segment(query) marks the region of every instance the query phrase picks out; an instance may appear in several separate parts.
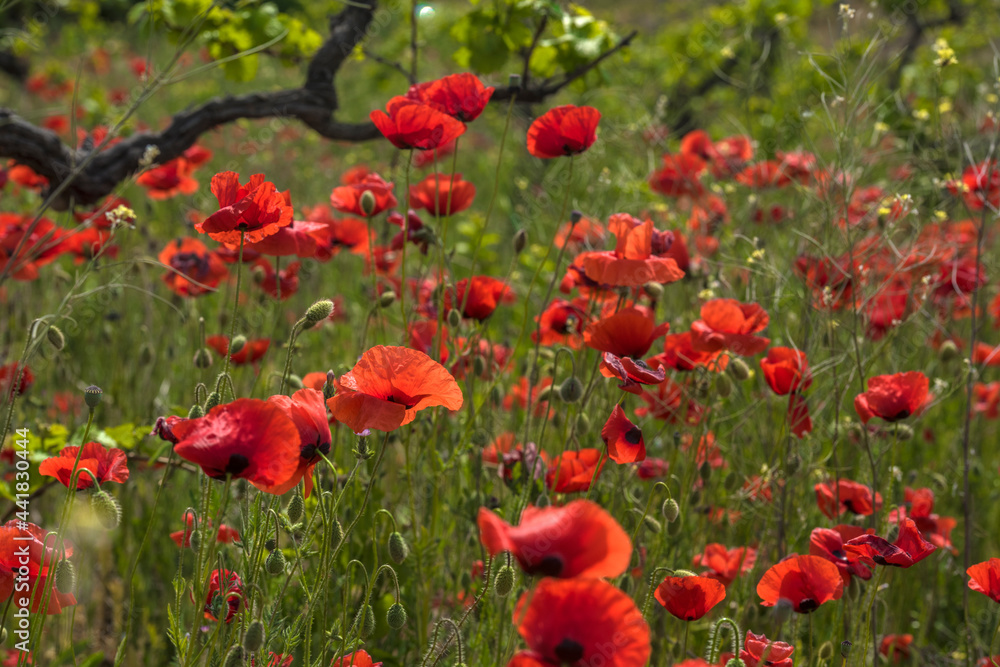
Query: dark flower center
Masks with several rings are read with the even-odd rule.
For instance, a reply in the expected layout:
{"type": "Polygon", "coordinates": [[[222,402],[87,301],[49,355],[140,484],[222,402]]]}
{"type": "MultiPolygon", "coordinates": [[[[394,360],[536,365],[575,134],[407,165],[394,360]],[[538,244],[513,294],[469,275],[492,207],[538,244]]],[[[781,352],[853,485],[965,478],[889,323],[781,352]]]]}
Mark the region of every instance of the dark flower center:
{"type": "Polygon", "coordinates": [[[642,439],[642,435],[641,430],[637,427],[634,426],[626,432],[624,436],[625,439],[629,444],[636,445],[640,443],[642,439]]]}
{"type": "Polygon", "coordinates": [[[584,653],[584,648],[580,643],[565,637],[554,649],[554,653],[559,660],[564,663],[574,663],[582,660],[584,653]]]}
{"type": "Polygon", "coordinates": [[[547,555],[536,564],[528,568],[531,574],[539,574],[545,576],[557,577],[562,573],[564,566],[563,560],[559,556],[553,555],[547,555]]]}
{"type": "Polygon", "coordinates": [[[238,475],[249,467],[250,463],[249,459],[245,456],[241,454],[232,454],[229,459],[224,472],[235,476],[238,475]]]}
{"type": "Polygon", "coordinates": [[[807,598],[800,601],[799,606],[799,611],[802,613],[809,613],[816,610],[819,606],[816,601],[810,598],[807,598]]]}
{"type": "Polygon", "coordinates": [[[836,549],[831,552],[831,555],[836,559],[844,561],[848,560],[847,555],[845,551],[840,549],[836,549]]]}
{"type": "Polygon", "coordinates": [[[207,256],[192,252],[184,252],[173,255],[170,260],[171,267],[183,274],[197,278],[205,275],[208,271],[208,261],[207,256]]]}

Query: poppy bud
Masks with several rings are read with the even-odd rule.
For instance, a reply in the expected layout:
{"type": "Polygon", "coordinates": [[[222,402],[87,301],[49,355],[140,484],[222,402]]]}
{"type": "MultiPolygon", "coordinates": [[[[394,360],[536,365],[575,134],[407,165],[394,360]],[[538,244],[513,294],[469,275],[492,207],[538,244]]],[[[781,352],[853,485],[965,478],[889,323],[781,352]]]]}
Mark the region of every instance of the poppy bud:
{"type": "Polygon", "coordinates": [[[221,403],[221,396],[219,392],[214,391],[208,395],[205,404],[204,409],[208,411],[217,406],[221,403]]]}
{"type": "Polygon", "coordinates": [[[485,359],[480,356],[475,356],[473,363],[473,368],[475,375],[482,376],[486,373],[487,369],[487,363],[485,359]]]}
{"type": "Polygon", "coordinates": [[[644,291],[652,298],[657,300],[662,297],[663,292],[663,288],[662,284],[654,282],[647,282],[643,287],[644,291]]]}
{"type": "Polygon", "coordinates": [[[50,325],[46,332],[47,339],[48,341],[56,351],[61,351],[65,345],[65,339],[64,335],[60,329],[54,325],[50,325]]]}
{"type": "Polygon", "coordinates": [[[668,523],[673,523],[678,519],[680,511],[678,503],[672,498],[667,498],[664,502],[661,508],[661,514],[668,523]]]}
{"type": "Polygon", "coordinates": [[[234,355],[239,353],[245,346],[247,342],[247,337],[241,334],[237,334],[232,340],[229,347],[229,355],[234,355]]]}
{"type": "Polygon", "coordinates": [[[947,363],[951,362],[958,358],[959,354],[958,348],[954,341],[950,340],[945,340],[939,348],[939,357],[942,362],[947,363]]]}
{"type": "Polygon", "coordinates": [[[745,662],[741,659],[737,657],[729,659],[726,664],[726,667],[745,667],[745,662]]]}
{"type": "Polygon", "coordinates": [[[711,466],[707,460],[699,467],[699,474],[702,480],[707,482],[711,478],[712,470],[711,466]]]}
{"type": "Polygon", "coordinates": [[[191,407],[188,414],[188,419],[194,419],[202,417],[205,413],[202,407],[196,404],[191,407]]]}
{"type": "Polygon", "coordinates": [[[830,641],[826,641],[819,647],[818,656],[821,661],[826,661],[830,660],[833,656],[833,645],[830,641]]]}
{"type": "Polygon", "coordinates": [[[404,537],[399,532],[395,531],[390,534],[388,542],[388,550],[390,557],[395,563],[400,564],[407,558],[409,549],[404,537]]]}
{"type": "Polygon", "coordinates": [[[579,413],[576,418],[576,433],[587,433],[590,428],[590,421],[588,416],[584,413],[579,413]]]}
{"type": "Polygon", "coordinates": [[[374,632],[376,627],[376,623],[373,610],[370,604],[365,604],[363,609],[359,609],[352,629],[357,632],[362,639],[370,637],[374,632]]]}
{"type": "Polygon", "coordinates": [[[155,353],[154,349],[150,343],[144,342],[140,348],[138,362],[140,366],[147,366],[152,364],[155,360],[155,353]]]}
{"type": "Polygon", "coordinates": [[[397,602],[390,606],[387,612],[387,623],[392,629],[399,630],[406,624],[407,616],[405,609],[401,604],[397,602]]]}
{"type": "Polygon", "coordinates": [[[646,526],[652,533],[657,534],[662,531],[662,526],[659,521],[652,516],[648,515],[643,519],[646,526]]]}
{"type": "Polygon", "coordinates": [[[750,376],[750,370],[746,363],[741,358],[730,358],[727,369],[734,379],[741,382],[747,380],[750,376]]]}
{"type": "Polygon", "coordinates": [[[449,326],[453,328],[459,327],[461,323],[461,315],[457,309],[452,308],[448,311],[447,316],[447,321],[449,326]]]}
{"type": "Polygon", "coordinates": [[[223,664],[223,667],[243,667],[245,660],[245,652],[242,646],[237,645],[232,647],[227,655],[223,664]]]}
{"type": "Polygon", "coordinates": [[[210,367],[212,363],[211,354],[207,348],[200,348],[195,353],[193,359],[193,363],[196,368],[203,369],[210,367]]]}
{"type": "Polygon", "coordinates": [[[0,645],[5,644],[8,636],[8,632],[6,628],[0,628],[0,645]]]}
{"type": "Polygon", "coordinates": [[[692,389],[695,396],[700,399],[706,399],[709,394],[710,384],[706,377],[701,377],[696,380],[692,389]]]}
{"type": "Polygon", "coordinates": [[[389,307],[395,302],[396,298],[396,293],[391,290],[387,290],[380,295],[378,302],[379,307],[384,309],[389,307]]]}
{"type": "Polygon", "coordinates": [[[842,658],[845,660],[849,657],[853,643],[845,639],[841,644],[840,650],[842,658]]]}
{"type": "Polygon", "coordinates": [[[365,190],[361,195],[359,199],[359,207],[366,218],[367,217],[371,217],[376,207],[377,203],[376,198],[373,192],[369,190],[365,190]]]}
{"type": "Polygon", "coordinates": [[[290,387],[296,390],[302,389],[304,386],[301,377],[295,374],[289,374],[287,381],[290,387]]]}
{"type": "Polygon", "coordinates": [[[502,390],[498,385],[494,385],[490,392],[490,399],[493,404],[498,405],[502,402],[503,398],[502,390]]]}
{"type": "Polygon", "coordinates": [[[289,501],[286,507],[286,515],[292,524],[297,524],[303,517],[305,506],[303,497],[296,492],[289,501]]]}
{"type": "Polygon", "coordinates": [[[478,429],[472,433],[471,439],[472,443],[480,447],[484,447],[489,444],[490,438],[489,434],[483,429],[478,429]]]}
{"type": "Polygon", "coordinates": [[[570,214],[570,222],[574,225],[580,222],[583,217],[583,213],[578,210],[573,210],[570,214]]]}
{"type": "Polygon", "coordinates": [[[584,387],[582,381],[575,376],[571,376],[562,383],[559,389],[559,395],[562,400],[567,403],[574,403],[578,401],[582,398],[584,391],[584,387]]]}
{"type": "Polygon", "coordinates": [[[716,393],[722,398],[727,398],[731,395],[733,387],[730,378],[722,373],[716,376],[716,393]]]}
{"type": "Polygon", "coordinates": [[[74,566],[68,559],[61,559],[57,566],[55,576],[55,586],[58,591],[62,593],[73,593],[75,589],[76,578],[74,566]]]}
{"type": "Polygon", "coordinates": [[[265,570],[274,577],[285,572],[286,560],[283,552],[279,549],[272,549],[265,561],[265,570]]]}
{"type": "Polygon", "coordinates": [[[192,550],[197,551],[200,549],[201,533],[198,529],[191,532],[189,539],[189,543],[192,550]]]}
{"type": "Polygon", "coordinates": [[[323,386],[322,391],[323,391],[324,401],[331,398],[335,395],[336,391],[334,382],[336,377],[332,370],[327,372],[326,381],[323,386]]]}
{"type": "Polygon", "coordinates": [[[331,528],[331,544],[334,546],[339,545],[344,536],[344,530],[339,520],[335,519],[331,528]]]}
{"type": "Polygon", "coordinates": [[[536,399],[539,403],[550,400],[557,391],[553,385],[549,385],[541,389],[538,393],[536,399]]]}
{"type": "Polygon", "coordinates": [[[692,571],[683,569],[674,570],[673,576],[678,577],[689,577],[698,576],[692,571]]]}
{"type": "Polygon", "coordinates": [[[895,434],[897,439],[901,441],[910,441],[914,436],[914,431],[909,425],[897,423],[895,426],[895,434]]]}
{"type": "Polygon", "coordinates": [[[505,598],[513,589],[515,581],[515,573],[513,568],[509,565],[504,565],[498,572],[494,582],[495,592],[498,597],[505,598]]]}
{"type": "Polygon", "coordinates": [[[324,320],[330,316],[334,309],[334,305],[332,301],[328,300],[321,300],[309,307],[306,313],[305,318],[307,323],[314,325],[324,320]]]}
{"type": "Polygon", "coordinates": [[[255,653],[262,647],[264,638],[264,626],[259,620],[251,623],[244,637],[243,646],[248,652],[255,653]]]}
{"type": "Polygon", "coordinates": [[[101,401],[103,391],[95,385],[91,385],[85,388],[84,393],[85,403],[91,410],[96,408],[101,401]]]}
{"type": "Polygon", "coordinates": [[[121,517],[121,509],[115,499],[106,492],[98,489],[91,497],[91,506],[98,520],[106,529],[110,530],[115,528],[119,525],[121,517]]]}
{"type": "Polygon", "coordinates": [[[522,228],[516,232],[513,238],[513,247],[515,254],[520,254],[526,246],[527,240],[527,235],[526,230],[522,228]]]}

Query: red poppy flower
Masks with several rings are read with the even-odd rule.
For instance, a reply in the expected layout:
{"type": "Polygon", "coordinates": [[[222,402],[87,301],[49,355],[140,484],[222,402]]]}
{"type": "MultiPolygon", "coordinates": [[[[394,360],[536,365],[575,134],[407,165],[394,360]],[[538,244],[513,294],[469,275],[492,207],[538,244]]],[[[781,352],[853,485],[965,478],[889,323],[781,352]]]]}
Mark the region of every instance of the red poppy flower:
{"type": "Polygon", "coordinates": [[[38,269],[52,262],[63,252],[62,241],[65,231],[47,218],[42,218],[32,227],[34,216],[9,213],[0,213],[0,272],[5,271],[15,280],[28,281],[37,279],[39,275],[38,269]],[[23,244],[18,252],[18,245],[23,244]]]}
{"type": "Polygon", "coordinates": [[[461,279],[455,286],[454,301],[452,297],[452,290],[445,290],[444,309],[461,308],[462,317],[483,321],[490,316],[501,302],[510,303],[515,299],[512,291],[504,282],[489,276],[472,276],[470,285],[470,279],[461,279]]]}
{"type": "Polygon", "coordinates": [[[437,164],[444,156],[452,155],[455,151],[457,141],[451,141],[436,148],[426,151],[421,151],[413,155],[413,158],[411,163],[414,168],[419,169],[431,164],[437,164]]]}
{"type": "Polygon", "coordinates": [[[642,393],[641,385],[654,385],[665,381],[665,372],[663,368],[652,369],[647,363],[640,359],[636,360],[629,357],[620,358],[609,352],[604,352],[600,364],[600,371],[603,376],[616,378],[620,380],[619,388],[637,395],[642,393]]]}
{"type": "Polygon", "coordinates": [[[766,636],[747,631],[743,648],[740,652],[739,657],[747,667],[758,667],[763,664],[769,667],[793,667],[791,656],[794,651],[794,647],[784,642],[768,640],[766,636]]]}
{"type": "Polygon", "coordinates": [[[696,199],[700,198],[704,193],[704,185],[699,181],[707,166],[704,160],[699,156],[688,153],[679,154],[664,154],[661,168],[651,175],[649,181],[651,189],[655,191],[670,197],[690,197],[696,199]]]}
{"type": "Polygon", "coordinates": [[[695,449],[695,454],[694,460],[696,466],[700,467],[707,463],[711,468],[716,469],[728,467],[721,451],[716,444],[716,437],[713,431],[709,431],[698,439],[697,447],[694,446],[694,436],[690,433],[686,433],[682,436],[680,447],[681,451],[688,453],[695,449]]]}
{"type": "Polygon", "coordinates": [[[953,181],[948,183],[948,187],[952,194],[961,194],[970,210],[981,211],[987,203],[994,208],[1000,207],[1000,169],[996,160],[989,160],[966,168],[960,181],[953,181]]]}
{"type": "Polygon", "coordinates": [[[258,243],[245,244],[244,253],[248,250],[264,255],[277,257],[286,256],[295,256],[301,259],[306,259],[314,257],[318,246],[330,240],[329,225],[324,222],[314,222],[306,220],[295,220],[287,226],[281,228],[258,243]]]}
{"type": "Polygon", "coordinates": [[[173,450],[182,458],[199,465],[206,474],[215,479],[223,479],[230,475],[235,478],[244,478],[261,487],[272,487],[286,483],[298,468],[300,446],[299,433],[294,421],[276,404],[254,399],[238,399],[233,402],[214,407],[204,417],[185,420],[172,426],[172,435],[179,439],[173,450]]]}
{"type": "Polygon", "coordinates": [[[364,353],[352,370],[335,381],[337,394],[326,402],[334,416],[357,434],[367,429],[391,431],[414,420],[418,411],[433,406],[443,406],[450,410],[459,410],[463,404],[463,394],[453,376],[442,366],[422,352],[402,347],[375,346],[364,353]]]}
{"type": "Polygon", "coordinates": [[[331,663],[331,667],[381,667],[383,663],[374,663],[370,655],[365,650],[359,650],[339,659],[334,659],[331,663]]]}
{"type": "Polygon", "coordinates": [[[809,555],[796,555],[785,559],[770,568],[763,576],[756,589],[762,600],[761,604],[768,607],[775,606],[781,601],[788,601],[796,613],[810,613],[826,602],[832,600],[838,600],[842,596],[844,583],[838,568],[833,562],[819,556],[809,555]]]}
{"type": "MultiPolygon", "coordinates": [[[[186,526],[184,530],[173,532],[170,535],[171,539],[181,548],[190,548],[190,541],[193,530],[195,518],[193,512],[186,512],[184,518],[186,526]]],[[[216,533],[216,539],[218,543],[231,543],[240,539],[239,532],[235,529],[222,523],[216,533]]],[[[211,529],[212,525],[212,521],[207,521],[208,528],[211,529]]]]}
{"type": "Polygon", "coordinates": [[[728,356],[724,355],[722,351],[710,352],[695,350],[692,344],[692,333],[688,331],[677,334],[668,334],[664,340],[664,352],[649,359],[649,365],[654,366],[663,366],[677,371],[686,372],[691,371],[700,366],[716,372],[722,372],[728,365],[728,356]]]}
{"type": "Polygon", "coordinates": [[[227,569],[222,570],[216,569],[211,574],[207,596],[204,607],[204,618],[215,621],[219,620],[212,614],[213,601],[216,596],[226,596],[223,607],[227,609],[225,619],[226,624],[232,622],[242,606],[242,581],[238,574],[227,569]],[[227,589],[222,590],[223,581],[227,589]],[[238,594],[238,597],[229,594],[238,594]]]}
{"type": "Polygon", "coordinates": [[[665,335],[669,330],[669,323],[656,325],[651,317],[638,308],[630,307],[623,309],[612,315],[594,322],[588,326],[584,332],[584,341],[587,346],[602,352],[609,352],[619,357],[642,358],[649,350],[655,340],[665,335]]]}
{"type": "Polygon", "coordinates": [[[23,372],[19,372],[20,367],[18,362],[13,362],[0,367],[0,394],[12,398],[16,395],[22,395],[26,393],[34,383],[34,376],[30,369],[26,364],[23,368],[23,372]]]}
{"type": "Polygon", "coordinates": [[[485,87],[476,75],[469,73],[459,73],[446,76],[440,79],[411,86],[407,94],[407,98],[426,104],[465,123],[475,120],[482,112],[488,103],[494,91],[493,87],[485,87]]]}
{"type": "Polygon", "coordinates": [[[566,248],[572,250],[579,250],[583,248],[593,248],[603,245],[607,235],[607,231],[601,223],[591,218],[584,216],[577,223],[567,222],[563,223],[557,231],[554,242],[557,248],[566,248]]]}
{"type": "Polygon", "coordinates": [[[809,411],[808,404],[803,396],[797,392],[793,392],[789,394],[789,401],[787,411],[787,419],[791,433],[800,438],[814,429],[809,411]]]}
{"type": "Polygon", "coordinates": [[[602,114],[596,109],[588,106],[579,107],[572,105],[565,105],[551,109],[532,123],[527,134],[527,145],[529,153],[536,157],[546,159],[578,154],[587,150],[596,141],[596,130],[602,114]]]}
{"type": "Polygon", "coordinates": [[[398,203],[393,193],[394,184],[385,182],[378,174],[370,173],[362,180],[344,185],[333,189],[330,198],[330,202],[333,208],[341,212],[363,217],[370,217],[389,209],[395,208],[398,203]],[[361,197],[365,192],[369,192],[374,196],[375,204],[371,211],[367,212],[361,207],[361,197]]]}
{"type": "Polygon", "coordinates": [[[80,264],[100,256],[110,259],[116,259],[119,247],[110,243],[112,237],[111,232],[94,227],[85,227],[68,233],[64,236],[61,244],[62,252],[74,256],[74,264],[80,264]]]}
{"type": "Polygon", "coordinates": [[[879,417],[888,422],[896,422],[918,413],[929,403],[932,397],[929,393],[929,379],[920,371],[911,371],[903,373],[870,377],[868,381],[868,391],[856,396],[854,400],[855,408],[863,423],[867,424],[873,417],[879,417]]]}
{"type": "MultiPolygon", "coordinates": [[[[45,545],[45,538],[48,531],[32,523],[17,519],[13,519],[0,526],[0,603],[7,602],[15,592],[15,579],[18,585],[17,594],[19,599],[29,598],[31,602],[30,610],[34,613],[39,613],[44,598],[46,587],[50,589],[48,604],[44,611],[49,615],[59,614],[63,607],[75,605],[77,601],[71,593],[62,593],[48,581],[62,555],[62,550],[45,545]],[[22,588],[25,582],[28,590],[22,588]]],[[[71,558],[73,551],[72,546],[67,541],[65,556],[71,558]]],[[[54,542],[50,538],[49,545],[54,542]]]]}
{"type": "Polygon", "coordinates": [[[569,493],[589,490],[592,480],[598,476],[606,460],[601,450],[590,448],[578,450],[567,450],[554,459],[546,474],[546,485],[550,490],[560,493],[569,493]]]}
{"type": "Polygon", "coordinates": [[[530,650],[518,652],[507,667],[524,667],[531,665],[549,667],[585,667],[599,664],[605,667],[643,667],[651,654],[649,628],[631,597],[612,585],[600,579],[546,579],[541,580],[535,588],[522,596],[513,615],[519,632],[530,650]]]}
{"type": "MultiPolygon", "coordinates": [[[[248,340],[242,349],[234,354],[230,355],[230,362],[237,366],[249,363],[255,363],[262,358],[269,348],[270,339],[254,339],[248,340]]],[[[229,341],[228,336],[218,335],[213,335],[206,338],[207,345],[217,352],[221,356],[225,356],[229,348],[229,341]]]]}
{"type": "Polygon", "coordinates": [[[386,106],[388,113],[378,110],[372,111],[369,117],[383,135],[397,148],[425,150],[433,149],[453,141],[467,130],[464,123],[428,105],[404,97],[398,96],[391,99],[386,106]]]}
{"type": "Polygon", "coordinates": [[[529,401],[528,388],[528,378],[523,376],[510,389],[509,393],[505,396],[502,405],[505,410],[510,411],[517,407],[523,410],[531,405],[533,416],[538,417],[546,414],[551,417],[554,413],[547,400],[539,400],[540,393],[553,385],[552,377],[544,377],[532,387],[529,401]]]}
{"type": "Polygon", "coordinates": [[[245,243],[254,244],[292,223],[293,210],[271,182],[265,181],[264,174],[254,174],[244,186],[239,183],[239,174],[227,170],[212,177],[211,189],[221,208],[195,227],[200,233],[206,233],[214,240],[231,245],[239,244],[242,234],[245,243]]]}
{"type": "Polygon", "coordinates": [[[894,662],[898,662],[909,658],[911,654],[911,646],[913,639],[913,634],[888,634],[883,637],[880,644],[879,652],[883,655],[889,658],[894,662]]]}
{"type": "Polygon", "coordinates": [[[882,498],[880,493],[876,493],[875,501],[873,505],[870,487],[847,479],[841,479],[834,485],[823,483],[817,483],[814,488],[816,493],[818,506],[825,516],[832,519],[837,517],[845,511],[864,516],[870,516],[876,508],[882,508],[882,498]]]}
{"type": "Polygon", "coordinates": [[[583,343],[582,331],[588,321],[587,310],[587,300],[583,298],[577,298],[572,301],[557,299],[553,300],[537,318],[539,326],[538,330],[532,333],[532,341],[538,341],[540,333],[540,343],[547,346],[562,344],[573,349],[578,349],[583,343]]]}
{"type": "Polygon", "coordinates": [[[200,185],[191,175],[195,167],[186,158],[180,157],[150,169],[141,174],[135,182],[146,188],[148,198],[155,200],[164,200],[181,194],[188,195],[195,193],[200,185]]]}
{"type": "Polygon", "coordinates": [[[213,292],[220,282],[228,276],[228,271],[224,263],[215,252],[210,252],[202,242],[193,238],[183,238],[170,242],[159,255],[159,262],[172,269],[162,275],[162,280],[172,291],[183,297],[193,297],[213,292]]]}
{"type": "Polygon", "coordinates": [[[720,582],[713,578],[697,576],[667,576],[655,590],[655,598],[670,614],[684,621],[692,621],[700,619],[725,598],[726,594],[726,587],[720,582]]]}
{"type": "Polygon", "coordinates": [[[299,283],[298,273],[301,268],[301,262],[297,261],[291,263],[286,267],[276,272],[271,264],[265,259],[261,258],[254,266],[263,272],[259,277],[261,289],[273,298],[279,298],[283,301],[288,299],[298,291],[299,283]]]}
{"type": "Polygon", "coordinates": [[[639,479],[648,480],[663,478],[669,473],[669,462],[663,459],[647,457],[636,467],[636,474],[639,479]]]}
{"type": "Polygon", "coordinates": [[[972,590],[982,593],[996,602],[1000,603],[1000,558],[992,558],[986,561],[973,565],[966,570],[970,578],[967,586],[972,590]]]}
{"type": "Polygon", "coordinates": [[[864,580],[871,579],[872,571],[864,565],[856,555],[845,550],[844,546],[845,542],[865,534],[864,529],[852,526],[838,525],[834,529],[816,528],[810,534],[810,554],[827,559],[836,565],[846,587],[849,583],[852,575],[857,576],[864,580]]]}
{"type": "Polygon", "coordinates": [[[701,318],[692,323],[691,327],[693,348],[697,350],[711,352],[719,351],[724,349],[741,356],[752,356],[764,351],[769,343],[770,339],[752,335],[767,327],[769,320],[768,313],[756,303],[743,304],[733,299],[715,299],[703,304],[700,312],[701,318]]]}
{"type": "Polygon", "coordinates": [[[310,388],[303,388],[289,397],[282,395],[271,396],[267,401],[278,406],[293,420],[298,431],[300,445],[298,466],[294,474],[285,482],[276,486],[265,486],[257,485],[261,490],[277,495],[282,495],[296,486],[301,480],[305,479],[305,497],[309,498],[313,485],[312,472],[322,456],[329,454],[332,438],[322,391],[310,388]]]}
{"type": "Polygon", "coordinates": [[[747,573],[754,567],[757,557],[757,550],[752,547],[738,547],[730,549],[719,543],[711,543],[705,546],[704,552],[695,556],[693,560],[694,565],[709,568],[701,575],[719,580],[726,588],[734,581],[738,575],[747,573]]]}
{"type": "Polygon", "coordinates": [[[116,448],[110,449],[97,442],[89,442],[84,445],[81,453],[79,447],[72,446],[63,448],[58,456],[49,457],[39,465],[39,473],[44,476],[54,477],[65,486],[69,487],[75,463],[78,473],[76,490],[89,489],[93,484],[92,476],[82,471],[89,470],[97,479],[99,485],[108,482],[124,483],[130,477],[125,451],[116,448]],[[80,457],[77,463],[78,452],[80,457]]]}
{"type": "Polygon", "coordinates": [[[683,386],[666,377],[664,381],[655,386],[655,393],[644,391],[639,395],[647,405],[635,409],[635,414],[640,417],[648,416],[671,423],[677,423],[698,424],[706,409],[688,396],[683,386]]]}
{"type": "Polygon", "coordinates": [[[910,567],[931,554],[937,547],[924,539],[912,519],[907,518],[902,521],[896,542],[891,544],[881,537],[869,534],[863,535],[845,542],[845,550],[854,554],[862,561],[870,565],[889,565],[906,568],[910,567]]]}
{"type": "Polygon", "coordinates": [[[583,254],[583,265],[586,277],[595,282],[611,286],[637,287],[650,282],[665,284],[680,280],[685,275],[674,259],[653,254],[654,229],[652,220],[639,221],[626,213],[612,215],[607,228],[617,237],[616,250],[605,252],[591,252],[583,254]]]}
{"type": "Polygon", "coordinates": [[[915,519],[930,517],[933,511],[935,498],[933,492],[930,488],[925,488],[913,489],[907,486],[904,491],[904,501],[910,505],[910,510],[909,515],[915,519]]]}
{"type": "Polygon", "coordinates": [[[646,453],[645,446],[641,430],[628,419],[620,405],[616,405],[601,431],[601,436],[607,447],[609,457],[618,464],[640,462],[645,459],[646,453]]]}
{"type": "Polygon", "coordinates": [[[427,176],[418,184],[410,187],[409,198],[409,205],[416,209],[425,209],[435,216],[449,216],[467,209],[472,203],[476,193],[476,188],[472,183],[462,180],[462,176],[459,172],[453,175],[436,173],[427,176]]]}
{"type": "Polygon", "coordinates": [[[567,578],[610,578],[623,574],[629,566],[632,550],[631,540],[615,519],[597,504],[587,500],[577,500],[560,507],[552,506],[544,508],[528,507],[523,511],[519,526],[511,526],[487,508],[480,508],[478,518],[481,542],[491,556],[508,550],[516,559],[527,574],[567,578]]]}
{"type": "Polygon", "coordinates": [[[759,361],[765,379],[772,390],[778,395],[786,395],[792,392],[806,389],[812,384],[812,378],[806,354],[802,351],[787,347],[773,347],[768,350],[766,356],[759,361]]]}

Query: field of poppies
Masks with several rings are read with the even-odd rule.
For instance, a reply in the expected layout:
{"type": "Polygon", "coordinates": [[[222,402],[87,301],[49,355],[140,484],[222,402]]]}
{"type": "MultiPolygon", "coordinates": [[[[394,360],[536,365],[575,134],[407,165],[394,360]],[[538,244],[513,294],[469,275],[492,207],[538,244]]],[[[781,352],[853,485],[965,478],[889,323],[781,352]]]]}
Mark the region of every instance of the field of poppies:
{"type": "Polygon", "coordinates": [[[25,51],[31,70],[0,88],[0,585],[1,665],[355,666],[694,667],[1000,666],[1000,51],[988,35],[999,20],[989,2],[835,4],[757,1],[687,9],[682,26],[647,25],[638,35],[578,6],[555,2],[301,5],[162,0],[158,3],[72,3],[39,24],[42,2],[4,20],[57,46],[25,51]]]}

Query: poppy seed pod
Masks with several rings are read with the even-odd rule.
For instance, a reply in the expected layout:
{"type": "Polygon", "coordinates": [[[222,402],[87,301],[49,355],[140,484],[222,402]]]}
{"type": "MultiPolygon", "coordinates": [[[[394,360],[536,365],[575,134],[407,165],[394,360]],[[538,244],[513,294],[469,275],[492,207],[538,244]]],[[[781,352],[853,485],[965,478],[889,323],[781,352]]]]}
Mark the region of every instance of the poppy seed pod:
{"type": "Polygon", "coordinates": [[[262,647],[264,639],[264,626],[259,620],[251,623],[246,632],[244,637],[243,646],[248,652],[255,653],[262,647]]]}
{"type": "Polygon", "coordinates": [[[103,526],[108,530],[114,529],[119,525],[121,517],[121,509],[116,500],[106,492],[98,490],[91,496],[91,506],[99,522],[103,526]]]}
{"type": "Polygon", "coordinates": [[[304,500],[301,495],[295,493],[290,500],[286,508],[286,515],[292,524],[297,524],[302,518],[304,514],[305,506],[304,500]]]}
{"type": "Polygon", "coordinates": [[[387,290],[380,295],[378,302],[379,307],[384,309],[389,307],[395,302],[396,298],[396,293],[391,290],[387,290]]]}
{"type": "Polygon", "coordinates": [[[277,576],[285,572],[286,560],[283,552],[279,549],[274,549],[269,554],[265,562],[265,571],[273,576],[277,576]]]}
{"type": "Polygon", "coordinates": [[[229,348],[229,354],[232,355],[238,354],[246,346],[247,342],[246,336],[239,334],[234,337],[231,342],[229,348]]]}
{"type": "Polygon", "coordinates": [[[664,502],[661,508],[661,514],[668,523],[673,523],[679,518],[680,510],[678,503],[672,498],[667,498],[664,502]]]}
{"type": "Polygon", "coordinates": [[[578,401],[582,398],[585,389],[581,380],[575,376],[571,376],[562,383],[559,389],[559,395],[562,400],[567,403],[574,403],[578,401]]]}
{"type": "Polygon", "coordinates": [[[46,332],[47,339],[48,341],[56,351],[61,351],[65,345],[65,339],[64,335],[60,329],[54,325],[50,325],[46,332]]]}
{"type": "Polygon", "coordinates": [[[226,656],[224,663],[223,662],[224,667],[242,667],[245,661],[245,652],[243,647],[238,645],[233,647],[226,656]]]}
{"type": "Polygon", "coordinates": [[[371,217],[375,210],[377,203],[374,193],[370,190],[366,190],[362,192],[358,202],[360,209],[365,217],[371,217]]]}
{"type": "Polygon", "coordinates": [[[750,370],[747,364],[741,359],[737,357],[731,357],[727,366],[727,370],[736,380],[741,382],[747,380],[750,376],[750,370]]]}
{"type": "Polygon", "coordinates": [[[840,650],[842,658],[845,660],[849,657],[853,643],[845,639],[841,644],[840,650]]]}
{"type": "Polygon", "coordinates": [[[207,348],[201,347],[195,353],[193,359],[193,363],[196,368],[203,369],[210,367],[212,363],[212,356],[207,348]]]}
{"type": "Polygon", "coordinates": [[[405,609],[400,603],[397,602],[390,606],[387,612],[387,622],[390,627],[395,630],[399,630],[406,624],[407,616],[405,609]]]}
{"type": "Polygon", "coordinates": [[[513,238],[513,247],[515,254],[520,254],[525,249],[527,242],[527,234],[526,230],[522,228],[516,232],[513,238]]]}
{"type": "Polygon", "coordinates": [[[514,91],[520,90],[521,86],[521,75],[519,74],[513,73],[509,75],[508,84],[510,88],[514,91]]]}
{"type": "Polygon", "coordinates": [[[403,536],[399,532],[395,531],[390,534],[388,542],[388,550],[390,557],[395,563],[400,564],[407,558],[409,550],[408,546],[403,536]]]}
{"type": "Polygon", "coordinates": [[[58,591],[62,593],[73,593],[75,589],[76,578],[75,569],[72,563],[67,559],[61,559],[57,566],[55,576],[55,586],[58,591]]]}
{"type": "Polygon", "coordinates": [[[580,222],[583,217],[583,213],[578,210],[573,210],[570,214],[570,222],[574,225],[580,222]]]}
{"type": "Polygon", "coordinates": [[[86,405],[91,409],[95,409],[101,401],[103,391],[95,385],[90,385],[84,389],[84,396],[86,405]]]}
{"type": "Polygon", "coordinates": [[[309,307],[306,313],[305,318],[307,323],[314,325],[326,319],[333,313],[334,307],[334,303],[329,300],[321,300],[309,307]]]}
{"type": "Polygon", "coordinates": [[[510,594],[514,586],[515,580],[515,573],[513,567],[509,565],[505,565],[499,570],[494,583],[495,591],[497,596],[503,598],[510,594]]]}

